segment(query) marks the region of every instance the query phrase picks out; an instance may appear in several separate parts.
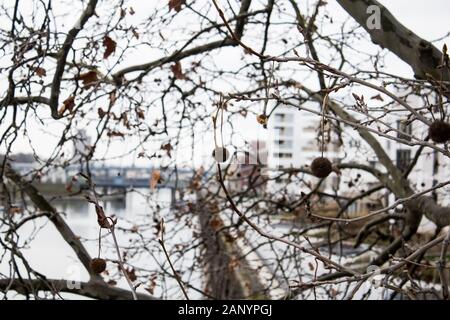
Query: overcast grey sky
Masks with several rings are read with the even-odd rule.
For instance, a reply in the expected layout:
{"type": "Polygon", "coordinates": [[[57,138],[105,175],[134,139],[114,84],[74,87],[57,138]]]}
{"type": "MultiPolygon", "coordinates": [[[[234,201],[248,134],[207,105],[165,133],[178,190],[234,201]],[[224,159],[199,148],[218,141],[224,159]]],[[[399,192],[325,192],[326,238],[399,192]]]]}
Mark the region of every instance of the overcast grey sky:
{"type": "MultiPolygon", "coordinates": [[[[380,3],[387,7],[392,14],[403,24],[419,36],[429,41],[433,41],[436,39],[441,38],[450,33],[450,21],[449,17],[450,9],[450,0],[430,0],[426,1],[422,0],[379,0],[380,3]]],[[[413,78],[414,74],[409,66],[393,54],[386,50],[387,54],[385,61],[389,73],[408,78],[413,78]]],[[[333,20],[344,21],[348,16],[347,12],[343,10],[335,0],[328,1],[327,9],[333,16],[333,20]]],[[[253,118],[242,119],[243,125],[241,126],[247,128],[252,127],[256,129],[247,131],[249,134],[254,133],[264,137],[253,118]]],[[[437,48],[441,49],[444,43],[450,44],[450,38],[448,36],[434,43],[437,48]]],[[[370,48],[379,48],[371,43],[361,43],[360,51],[370,51],[370,48]]],[[[360,93],[369,91],[368,89],[359,87],[360,93]]]]}
{"type": "MultiPolygon", "coordinates": [[[[399,21],[423,38],[430,41],[445,36],[450,30],[450,21],[448,15],[450,11],[450,0],[381,0],[380,2],[388,8],[399,21]]],[[[41,136],[41,133],[33,132],[34,145],[39,155],[43,155],[50,154],[58,137],[41,136]]],[[[402,76],[409,77],[413,76],[411,69],[404,63],[393,55],[391,53],[386,61],[389,72],[402,76]]],[[[128,3],[135,9],[136,13],[132,18],[137,20],[145,18],[152,9],[155,3],[151,1],[133,0],[128,3]]],[[[348,15],[335,1],[329,0],[327,9],[333,16],[337,20],[344,20],[348,15]]],[[[249,128],[254,128],[254,130],[247,129],[248,137],[250,137],[257,132],[258,126],[253,118],[242,120],[244,127],[249,128]]],[[[153,56],[142,54],[131,59],[125,59],[125,64],[147,62],[153,59],[153,56]]],[[[14,151],[28,151],[25,138],[24,142],[16,144],[14,151]]],[[[119,150],[123,149],[124,142],[119,140],[111,145],[111,150],[119,150]]],[[[439,49],[446,42],[450,45],[450,38],[448,37],[435,43],[439,49]]],[[[68,17],[66,22],[70,27],[72,23],[69,19],[77,17],[68,17]]],[[[6,84],[4,81],[0,84],[0,88],[4,88],[6,84]]],[[[29,135],[33,130],[32,126],[29,130],[29,135]]],[[[55,123],[55,128],[59,126],[55,123]]]]}

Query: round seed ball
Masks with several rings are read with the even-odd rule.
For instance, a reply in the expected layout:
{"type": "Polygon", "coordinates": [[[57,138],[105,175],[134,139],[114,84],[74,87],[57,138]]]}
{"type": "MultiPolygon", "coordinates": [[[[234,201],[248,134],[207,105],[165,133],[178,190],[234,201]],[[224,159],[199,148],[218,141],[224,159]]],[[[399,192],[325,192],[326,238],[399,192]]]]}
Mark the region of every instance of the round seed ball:
{"type": "Polygon", "coordinates": [[[214,149],[212,154],[216,161],[220,163],[222,163],[228,160],[229,157],[229,153],[227,149],[223,147],[218,147],[214,149]]]}
{"type": "Polygon", "coordinates": [[[99,258],[95,258],[91,260],[90,265],[91,269],[97,274],[99,274],[106,270],[106,260],[99,258]]]}
{"type": "Polygon", "coordinates": [[[328,176],[331,172],[332,170],[332,166],[331,161],[324,157],[319,157],[314,159],[311,165],[311,170],[314,176],[318,177],[319,178],[324,178],[328,176]]]}
{"type": "Polygon", "coordinates": [[[262,125],[266,125],[267,124],[267,120],[268,120],[267,116],[263,114],[261,114],[257,116],[257,122],[262,125]]]}
{"type": "Polygon", "coordinates": [[[450,124],[446,122],[440,120],[436,121],[435,121],[430,125],[429,130],[429,135],[432,140],[436,143],[444,143],[450,140],[450,124]]]}

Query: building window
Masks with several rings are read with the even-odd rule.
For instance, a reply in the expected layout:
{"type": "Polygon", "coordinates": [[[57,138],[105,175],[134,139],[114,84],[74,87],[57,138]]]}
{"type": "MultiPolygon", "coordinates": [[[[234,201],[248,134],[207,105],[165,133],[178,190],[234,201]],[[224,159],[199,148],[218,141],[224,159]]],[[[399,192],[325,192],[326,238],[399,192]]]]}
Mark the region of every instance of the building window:
{"type": "Polygon", "coordinates": [[[291,140],[275,140],[275,144],[281,149],[285,149],[292,148],[292,144],[293,145],[291,140]]]}
{"type": "Polygon", "coordinates": [[[412,124],[409,122],[407,123],[403,121],[397,121],[397,128],[398,130],[397,137],[404,140],[411,141],[412,128],[412,124]]]}
{"type": "Polygon", "coordinates": [[[277,158],[292,158],[292,153],[283,153],[279,152],[281,153],[274,153],[274,157],[277,158]]]}
{"type": "Polygon", "coordinates": [[[278,123],[285,123],[283,122],[289,123],[293,122],[293,116],[292,114],[288,114],[278,113],[279,114],[275,114],[275,122],[278,123]]]}
{"type": "Polygon", "coordinates": [[[275,127],[275,133],[282,136],[287,135],[287,136],[291,136],[293,133],[293,128],[291,127],[275,127]]]}
{"type": "Polygon", "coordinates": [[[402,171],[406,170],[408,167],[410,163],[411,159],[411,151],[409,150],[397,150],[397,155],[396,160],[397,167],[402,171]]]}
{"type": "Polygon", "coordinates": [[[277,123],[284,122],[285,115],[283,114],[275,114],[275,120],[277,123]]]}

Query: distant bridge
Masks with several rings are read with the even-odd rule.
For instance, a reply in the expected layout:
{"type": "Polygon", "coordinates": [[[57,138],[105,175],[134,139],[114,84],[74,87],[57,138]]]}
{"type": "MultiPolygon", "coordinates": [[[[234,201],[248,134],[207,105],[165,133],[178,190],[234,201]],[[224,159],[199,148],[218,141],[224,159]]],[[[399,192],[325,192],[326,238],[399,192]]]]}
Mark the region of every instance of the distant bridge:
{"type": "MultiPolygon", "coordinates": [[[[103,166],[101,167],[92,167],[91,169],[92,179],[96,186],[112,188],[150,188],[151,175],[154,170],[159,170],[161,173],[161,177],[160,181],[156,186],[156,188],[168,188],[172,189],[181,188],[186,188],[189,184],[192,178],[194,171],[191,169],[181,169],[169,168],[165,169],[157,168],[128,167],[108,166],[103,166]]],[[[74,172],[70,169],[66,171],[67,176],[70,177],[79,172],[79,168],[75,168],[74,172]]]]}
{"type": "MultiPolygon", "coordinates": [[[[96,186],[111,188],[150,188],[151,175],[154,170],[159,170],[161,174],[161,179],[155,188],[168,188],[172,189],[181,188],[186,188],[189,184],[194,174],[194,169],[178,168],[136,167],[134,166],[123,167],[119,166],[91,165],[90,168],[92,179],[96,186]]],[[[51,184],[64,183],[68,183],[83,169],[78,165],[71,165],[64,168],[54,168],[41,178],[41,182],[51,184]]],[[[12,164],[13,168],[23,175],[29,174],[40,166],[36,163],[22,163],[16,162],[12,164]]]]}

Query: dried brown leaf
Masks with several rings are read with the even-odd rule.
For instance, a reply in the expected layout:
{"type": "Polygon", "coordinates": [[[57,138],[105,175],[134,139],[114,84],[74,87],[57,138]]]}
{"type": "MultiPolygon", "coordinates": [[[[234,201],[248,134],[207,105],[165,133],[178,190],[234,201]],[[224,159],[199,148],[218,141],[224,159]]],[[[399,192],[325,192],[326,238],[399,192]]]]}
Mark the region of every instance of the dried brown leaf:
{"type": "Polygon", "coordinates": [[[139,108],[136,108],[136,113],[138,117],[138,118],[143,119],[145,119],[145,114],[143,110],[139,108]]]}
{"type": "Polygon", "coordinates": [[[151,175],[150,183],[150,187],[153,191],[155,189],[157,184],[160,182],[161,178],[161,172],[158,170],[154,170],[151,175]]]}
{"type": "Polygon", "coordinates": [[[222,220],[219,217],[215,216],[210,222],[210,226],[216,231],[220,230],[223,226],[224,225],[222,220]]]}
{"type": "Polygon", "coordinates": [[[168,143],[163,145],[162,144],[161,149],[166,151],[168,156],[171,157],[171,153],[172,147],[170,143],[168,143]]]}
{"type": "Polygon", "coordinates": [[[173,73],[175,77],[175,78],[179,80],[186,79],[186,77],[183,73],[182,68],[180,62],[176,62],[175,64],[171,66],[171,70],[173,73]]]}
{"type": "Polygon", "coordinates": [[[139,39],[139,33],[135,30],[137,29],[133,28],[131,30],[133,34],[133,36],[137,39],[139,39]]]}
{"type": "Polygon", "coordinates": [[[98,80],[97,73],[94,71],[88,71],[88,72],[81,74],[80,74],[78,79],[82,81],[84,86],[86,89],[94,85],[98,80]]]}
{"type": "Polygon", "coordinates": [[[39,77],[43,77],[46,76],[46,70],[44,68],[38,67],[34,69],[34,70],[37,76],[38,75],[39,77]]]}
{"type": "Polygon", "coordinates": [[[124,137],[124,134],[122,132],[116,131],[109,131],[107,134],[108,137],[124,137]]]}
{"type": "Polygon", "coordinates": [[[376,95],[371,97],[372,100],[375,100],[384,101],[384,100],[380,94],[378,94],[376,95]]]}
{"type": "Polygon", "coordinates": [[[70,96],[70,97],[63,101],[63,106],[58,110],[58,114],[61,115],[63,115],[66,110],[69,110],[69,112],[72,112],[73,108],[75,105],[74,101],[75,97],[74,96],[70,96]]]}
{"type": "Polygon", "coordinates": [[[105,59],[107,59],[111,54],[115,52],[116,48],[116,42],[108,36],[105,36],[105,37],[103,41],[103,46],[105,47],[104,58],[105,59]]]}
{"type": "Polygon", "coordinates": [[[105,112],[102,108],[98,108],[97,113],[98,111],[99,118],[103,118],[107,113],[108,112],[105,112]]]}
{"type": "Polygon", "coordinates": [[[135,269],[131,267],[132,268],[128,268],[125,270],[130,280],[131,281],[133,282],[137,280],[137,277],[135,273],[135,269]]]}
{"type": "Polygon", "coordinates": [[[185,2],[185,0],[169,0],[169,4],[168,2],[169,7],[169,11],[173,9],[177,12],[181,11],[182,7],[182,6],[185,2]]]}

